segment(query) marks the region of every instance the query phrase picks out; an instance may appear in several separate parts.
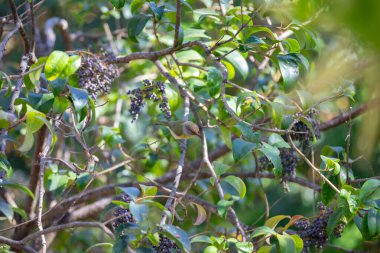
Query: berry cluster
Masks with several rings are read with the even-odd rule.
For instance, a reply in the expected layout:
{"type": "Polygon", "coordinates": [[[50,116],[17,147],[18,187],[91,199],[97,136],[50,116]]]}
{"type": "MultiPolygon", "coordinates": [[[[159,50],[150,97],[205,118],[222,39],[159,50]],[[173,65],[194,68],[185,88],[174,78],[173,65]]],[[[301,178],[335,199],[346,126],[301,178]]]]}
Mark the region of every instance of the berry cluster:
{"type": "Polygon", "coordinates": [[[111,83],[115,78],[119,76],[119,72],[117,66],[113,64],[109,64],[108,62],[111,61],[114,56],[106,53],[102,53],[97,55],[93,54],[87,54],[84,56],[82,56],[82,61],[81,66],[78,72],[79,80],[79,85],[83,88],[87,90],[91,97],[95,100],[98,94],[106,94],[110,92],[111,83]]]}
{"type": "MultiPolygon", "coordinates": [[[[132,214],[128,208],[121,206],[120,206],[116,208],[113,214],[113,215],[118,218],[114,220],[112,224],[113,228],[115,229],[122,225],[123,224],[132,223],[136,223],[136,222],[132,214]]],[[[126,194],[121,194],[120,196],[115,199],[126,203],[130,203],[132,200],[130,196],[126,194]]]]}
{"type": "Polygon", "coordinates": [[[182,251],[174,241],[160,234],[159,237],[160,237],[160,241],[158,246],[153,246],[154,252],[159,253],[181,253],[182,251]]]}
{"type": "MultiPolygon", "coordinates": [[[[319,216],[312,221],[308,220],[300,220],[296,221],[294,225],[298,230],[297,232],[303,241],[304,245],[302,252],[306,253],[314,249],[318,250],[323,248],[327,241],[328,237],[326,229],[329,218],[332,213],[332,210],[321,203],[318,203],[319,212],[319,216]]],[[[334,233],[336,237],[340,237],[341,233],[343,232],[344,224],[342,223],[335,228],[334,233]]]]}
{"type": "MultiPolygon", "coordinates": [[[[296,174],[296,167],[299,160],[298,157],[293,149],[284,148],[280,148],[280,156],[283,169],[282,178],[282,180],[286,180],[286,178],[295,178],[296,174]]],[[[261,169],[267,169],[273,166],[270,160],[265,156],[259,158],[258,162],[260,170],[261,169]]]]}
{"type": "Polygon", "coordinates": [[[159,102],[159,108],[165,115],[168,120],[171,118],[171,113],[170,108],[166,94],[165,89],[166,87],[164,83],[160,82],[152,82],[148,80],[143,80],[144,85],[142,88],[138,88],[128,91],[127,93],[130,97],[131,103],[129,111],[132,117],[132,122],[136,121],[138,117],[140,112],[146,103],[145,100],[150,100],[156,103],[159,102]]]}
{"type": "MultiPolygon", "coordinates": [[[[301,149],[304,153],[308,153],[310,152],[310,148],[313,140],[313,134],[310,128],[302,121],[299,121],[294,124],[292,130],[300,133],[296,133],[292,134],[292,139],[298,141],[301,149]]],[[[316,138],[319,139],[320,137],[320,132],[319,128],[320,124],[318,118],[317,120],[318,111],[314,108],[306,115],[306,119],[310,124],[314,132],[316,138]]]]}

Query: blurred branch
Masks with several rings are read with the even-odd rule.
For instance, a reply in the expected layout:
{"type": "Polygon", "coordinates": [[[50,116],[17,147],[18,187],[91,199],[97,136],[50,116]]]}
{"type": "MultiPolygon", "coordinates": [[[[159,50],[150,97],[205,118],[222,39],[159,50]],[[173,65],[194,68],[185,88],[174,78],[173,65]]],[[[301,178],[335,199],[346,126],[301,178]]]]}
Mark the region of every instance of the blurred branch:
{"type": "Polygon", "coordinates": [[[321,131],[325,131],[344,123],[351,118],[352,119],[353,119],[368,111],[369,110],[375,109],[379,109],[380,102],[380,98],[376,98],[366,103],[361,105],[354,109],[344,113],[328,121],[323,123],[319,126],[321,131]]]}
{"type": "Polygon", "coordinates": [[[174,37],[173,48],[176,48],[178,46],[179,42],[180,29],[181,29],[180,25],[181,21],[181,17],[182,13],[181,6],[182,5],[181,0],[176,0],[176,20],[174,33],[174,37]]]}
{"type": "Polygon", "coordinates": [[[17,13],[17,10],[13,0],[8,0],[12,13],[15,25],[16,24],[17,24],[19,32],[23,41],[24,45],[25,54],[31,52],[31,48],[22,22],[19,17],[17,13]]]}

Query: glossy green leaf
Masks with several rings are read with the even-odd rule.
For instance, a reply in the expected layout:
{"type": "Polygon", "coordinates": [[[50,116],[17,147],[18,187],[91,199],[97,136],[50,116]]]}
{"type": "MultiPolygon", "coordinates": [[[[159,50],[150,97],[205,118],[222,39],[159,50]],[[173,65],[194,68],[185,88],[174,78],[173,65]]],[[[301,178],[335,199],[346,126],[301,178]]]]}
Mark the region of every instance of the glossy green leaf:
{"type": "Polygon", "coordinates": [[[366,181],[361,188],[360,194],[359,196],[360,200],[364,202],[365,201],[376,200],[380,199],[380,180],[376,179],[371,179],[367,181],[366,181]]]}
{"type": "Polygon", "coordinates": [[[28,96],[27,103],[35,109],[45,114],[47,114],[52,108],[54,101],[54,95],[50,93],[43,94],[35,93],[30,92],[28,96]]]}
{"type": "Polygon", "coordinates": [[[277,234],[276,231],[269,227],[265,226],[260,226],[262,227],[257,227],[253,232],[251,235],[251,238],[253,238],[265,235],[265,236],[268,235],[275,235],[277,234]]]}
{"type": "Polygon", "coordinates": [[[76,111],[80,111],[81,109],[85,107],[89,99],[89,96],[87,91],[83,89],[77,88],[71,87],[73,86],[68,86],[70,91],[74,106],[76,111]]]}
{"type": "Polygon", "coordinates": [[[300,76],[300,72],[297,60],[293,57],[288,55],[279,55],[277,57],[281,74],[283,79],[283,87],[286,92],[288,92],[294,88],[300,76]]]}
{"type": "Polygon", "coordinates": [[[279,150],[275,147],[272,146],[265,143],[263,143],[263,147],[258,149],[261,152],[271,161],[274,166],[274,173],[277,178],[279,178],[282,174],[282,165],[281,161],[280,154],[279,150]]]}
{"type": "Polygon", "coordinates": [[[222,199],[223,200],[219,200],[217,204],[217,212],[220,216],[225,218],[227,214],[228,208],[232,206],[234,202],[235,201],[230,200],[226,200],[222,199]]]}
{"type": "Polygon", "coordinates": [[[175,241],[178,246],[185,252],[189,252],[191,251],[191,247],[189,238],[186,232],[185,232],[181,229],[179,227],[168,224],[162,224],[161,227],[163,231],[164,234],[168,236],[168,238],[169,238],[175,241]]]}
{"type": "Polygon", "coordinates": [[[123,7],[124,7],[126,1],[124,0],[110,0],[111,3],[115,8],[120,9],[123,7]]]}
{"type": "MultiPolygon", "coordinates": [[[[329,204],[335,197],[337,193],[336,192],[327,182],[324,182],[322,186],[321,192],[321,196],[322,200],[325,205],[329,204]]],[[[328,180],[336,186],[339,187],[339,181],[340,183],[339,177],[338,175],[334,175],[332,176],[327,176],[328,180]]]]}
{"type": "Polygon", "coordinates": [[[280,148],[290,148],[290,145],[286,142],[285,141],[280,135],[276,133],[272,133],[269,137],[268,140],[268,144],[275,147],[280,148]]]}
{"type": "Polygon", "coordinates": [[[252,142],[257,143],[259,140],[259,133],[253,131],[252,126],[251,126],[244,122],[240,122],[234,126],[236,128],[240,130],[245,140],[249,141],[247,142],[252,142]]]}
{"type": "Polygon", "coordinates": [[[294,235],[290,235],[290,236],[293,240],[295,244],[296,250],[297,253],[301,253],[303,249],[303,245],[304,245],[303,241],[300,237],[299,235],[295,234],[294,235]]]}
{"type": "Polygon", "coordinates": [[[223,55],[227,54],[224,59],[230,62],[234,67],[241,75],[244,79],[247,78],[249,72],[249,68],[247,62],[243,56],[237,51],[233,51],[232,52],[233,48],[222,48],[215,50],[219,53],[223,55]]]}
{"type": "Polygon", "coordinates": [[[70,105],[70,102],[68,98],[66,97],[61,97],[59,96],[54,98],[53,109],[54,112],[59,114],[62,113],[68,109],[70,105]]]}
{"type": "Polygon", "coordinates": [[[23,144],[18,148],[19,151],[24,153],[28,151],[33,147],[34,141],[34,137],[32,131],[27,128],[23,144]]]}
{"type": "Polygon", "coordinates": [[[65,52],[59,51],[53,51],[49,56],[47,59],[45,66],[45,77],[46,77],[48,81],[52,81],[59,77],[65,68],[67,64],[69,61],[69,57],[65,52]]]}
{"type": "Polygon", "coordinates": [[[280,235],[279,233],[277,236],[277,239],[279,243],[280,252],[283,253],[292,253],[297,252],[295,242],[291,236],[286,234],[280,235]]]}
{"type": "Polygon", "coordinates": [[[58,78],[50,82],[49,83],[49,87],[52,92],[56,98],[62,91],[63,91],[66,85],[67,80],[65,79],[58,78]]]}
{"type": "Polygon", "coordinates": [[[145,204],[137,204],[133,201],[131,201],[129,205],[130,212],[131,212],[135,220],[139,222],[142,222],[147,219],[148,214],[149,210],[149,207],[145,204]]]}
{"type": "Polygon", "coordinates": [[[224,190],[224,185],[227,184],[233,188],[237,193],[240,198],[244,198],[244,197],[246,193],[246,188],[245,184],[241,178],[234,176],[227,176],[221,180],[221,185],[224,190]]]}
{"type": "Polygon", "coordinates": [[[138,199],[137,198],[140,194],[140,190],[138,188],[134,187],[118,187],[119,190],[128,195],[134,200],[138,199]]]}
{"type": "Polygon", "coordinates": [[[137,42],[137,38],[136,38],[143,30],[149,20],[150,20],[151,16],[140,14],[138,14],[134,16],[128,21],[127,27],[128,29],[128,36],[132,41],[137,42]]]}
{"type": "Polygon", "coordinates": [[[62,77],[67,77],[72,75],[73,74],[80,68],[81,64],[81,56],[79,55],[73,55],[69,57],[69,60],[65,68],[62,73],[62,77]]]}
{"type": "Polygon", "coordinates": [[[339,209],[335,210],[333,214],[329,217],[328,222],[326,229],[328,235],[331,235],[333,232],[335,228],[339,223],[341,219],[344,215],[344,208],[337,208],[339,209]]]}
{"type": "Polygon", "coordinates": [[[43,126],[44,122],[40,120],[40,118],[36,116],[45,117],[47,117],[42,113],[40,112],[35,110],[31,107],[28,105],[27,104],[26,122],[27,129],[33,133],[34,133],[40,129],[43,126]]]}
{"type": "Polygon", "coordinates": [[[272,228],[274,229],[278,224],[280,222],[285,219],[289,219],[292,217],[285,215],[276,215],[278,216],[274,216],[266,220],[264,224],[267,227],[272,228]]]}
{"type": "Polygon", "coordinates": [[[211,244],[212,242],[209,236],[201,235],[197,235],[199,236],[196,236],[191,239],[191,243],[206,243],[211,244]]]}
{"type": "Polygon", "coordinates": [[[258,146],[254,143],[248,142],[243,140],[239,138],[236,139],[232,141],[232,149],[233,155],[235,162],[239,161],[240,160],[253,150],[253,149],[257,147],[258,146]]]}
{"type": "Polygon", "coordinates": [[[142,197],[153,196],[155,196],[157,193],[157,187],[155,186],[147,186],[140,184],[141,191],[142,195],[142,197]]]}
{"type": "Polygon", "coordinates": [[[333,172],[333,175],[335,175],[339,174],[340,170],[339,159],[335,158],[332,158],[321,155],[322,156],[320,156],[322,160],[325,164],[325,169],[333,172]]]}
{"type": "Polygon", "coordinates": [[[207,76],[207,84],[209,93],[211,97],[215,97],[220,93],[220,89],[222,82],[223,78],[221,72],[217,69],[218,68],[212,67],[208,69],[207,76]]]}
{"type": "Polygon", "coordinates": [[[4,179],[10,178],[13,172],[12,166],[11,165],[8,160],[6,155],[2,153],[0,153],[0,170],[4,170],[6,173],[6,178],[4,179]]]}

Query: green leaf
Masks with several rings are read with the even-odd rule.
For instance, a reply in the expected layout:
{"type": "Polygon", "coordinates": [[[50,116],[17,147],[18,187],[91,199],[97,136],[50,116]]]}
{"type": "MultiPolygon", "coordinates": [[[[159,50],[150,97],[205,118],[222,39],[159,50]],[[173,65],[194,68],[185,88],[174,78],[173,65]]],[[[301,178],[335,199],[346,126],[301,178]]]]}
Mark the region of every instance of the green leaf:
{"type": "Polygon", "coordinates": [[[45,67],[45,77],[46,77],[48,81],[52,81],[59,77],[65,68],[67,64],[69,61],[69,57],[65,52],[59,51],[53,51],[49,56],[46,62],[45,67]]]}
{"type": "Polygon", "coordinates": [[[259,141],[259,133],[252,130],[252,126],[251,126],[244,122],[240,122],[234,126],[235,128],[239,129],[246,140],[250,142],[254,142],[255,143],[259,141]]]}
{"type": "MultiPolygon", "coordinates": [[[[236,195],[240,197],[240,198],[244,198],[244,197],[246,193],[246,188],[245,184],[241,178],[234,176],[228,176],[224,178],[223,178],[221,182],[221,185],[224,190],[226,188],[222,186],[225,186],[226,184],[232,187],[236,192],[237,193],[233,194],[231,195],[236,195]]],[[[225,192],[227,192],[226,190],[225,192]]]]}
{"type": "Polygon", "coordinates": [[[34,137],[32,131],[28,128],[27,127],[23,144],[18,148],[19,151],[25,153],[30,150],[33,146],[34,141],[34,137]]]}
{"type": "Polygon", "coordinates": [[[128,30],[128,36],[132,41],[137,42],[138,42],[136,37],[142,32],[145,26],[151,17],[151,16],[140,14],[133,16],[128,22],[127,26],[128,30]]]}
{"type": "Polygon", "coordinates": [[[280,222],[285,219],[289,219],[292,217],[285,215],[276,215],[278,216],[274,216],[265,221],[264,225],[267,227],[272,228],[274,229],[278,224],[280,222]]]}
{"type": "Polygon", "coordinates": [[[268,144],[275,147],[280,148],[290,148],[290,145],[286,142],[285,141],[280,135],[276,133],[272,133],[269,138],[268,140],[268,144]]]}
{"type": "Polygon", "coordinates": [[[6,173],[6,178],[10,178],[12,174],[13,170],[12,167],[7,159],[7,156],[5,154],[1,153],[0,154],[0,170],[4,170],[6,173]]]}
{"type": "Polygon", "coordinates": [[[375,236],[378,234],[378,230],[377,223],[380,221],[377,221],[377,213],[380,211],[375,209],[370,209],[368,212],[368,231],[371,236],[375,236]]]}
{"type": "MultiPolygon", "coordinates": [[[[33,84],[33,89],[34,87],[39,85],[39,82],[43,68],[39,66],[44,65],[48,57],[40,57],[37,62],[32,65],[31,65],[30,69],[36,69],[34,68],[39,68],[32,72],[27,75],[31,83],[33,84]]],[[[32,90],[32,87],[29,87],[28,90],[32,90]]]]}
{"type": "MultiPolygon", "coordinates": [[[[321,196],[322,200],[325,205],[329,204],[335,197],[337,193],[336,192],[327,182],[324,182],[322,186],[321,192],[321,196]]],[[[339,187],[340,180],[338,175],[333,175],[327,177],[329,181],[335,185],[335,186],[339,187]]]]}
{"type": "Polygon", "coordinates": [[[277,179],[278,178],[282,175],[282,165],[281,161],[280,154],[279,150],[275,147],[272,146],[265,143],[263,143],[263,147],[258,149],[261,152],[271,161],[274,166],[274,173],[277,179]]]}
{"type": "Polygon", "coordinates": [[[9,181],[4,181],[0,183],[0,186],[3,187],[17,189],[22,191],[28,195],[33,199],[34,199],[34,195],[29,189],[29,188],[23,185],[17,183],[7,182],[9,181]]]}
{"type": "Polygon", "coordinates": [[[10,205],[9,205],[1,199],[0,200],[0,212],[2,212],[9,221],[12,221],[14,214],[13,210],[10,205]]]}
{"type": "Polygon", "coordinates": [[[181,248],[181,250],[185,252],[189,252],[191,251],[191,247],[189,238],[187,234],[181,229],[179,227],[168,224],[164,224],[160,226],[162,229],[164,234],[169,238],[175,241],[177,245],[181,248]]]}
{"type": "Polygon", "coordinates": [[[197,235],[199,236],[196,236],[191,239],[191,243],[206,243],[211,244],[212,242],[209,236],[201,235],[197,235]]]}
{"type": "Polygon", "coordinates": [[[76,111],[79,111],[86,106],[87,103],[89,98],[88,92],[86,90],[78,88],[75,88],[71,86],[68,86],[70,91],[74,106],[76,111]]]}
{"type": "Polygon", "coordinates": [[[299,53],[300,51],[300,46],[297,40],[292,38],[287,38],[283,40],[282,43],[285,47],[288,53],[299,53]]]}
{"type": "Polygon", "coordinates": [[[285,113],[284,106],[282,103],[275,102],[271,102],[270,104],[271,108],[271,112],[274,123],[277,127],[280,127],[285,113]]]}
{"type": "Polygon", "coordinates": [[[370,179],[364,183],[362,187],[359,195],[359,199],[363,202],[365,201],[376,200],[380,199],[380,180],[376,179],[370,179]]]}
{"type": "Polygon", "coordinates": [[[207,75],[207,84],[209,93],[211,97],[215,97],[220,93],[220,89],[222,82],[223,79],[222,74],[218,69],[214,67],[210,67],[208,70],[207,75]]]}
{"type": "Polygon", "coordinates": [[[73,55],[69,57],[69,60],[65,68],[62,73],[62,77],[67,77],[72,75],[73,74],[80,68],[81,64],[81,56],[79,55],[73,55]]]}
{"type": "Polygon", "coordinates": [[[127,236],[125,235],[118,237],[117,238],[114,244],[112,249],[112,253],[118,253],[125,252],[126,249],[128,245],[127,236]]]}
{"type": "Polygon", "coordinates": [[[301,253],[303,249],[303,241],[300,237],[299,235],[295,234],[294,235],[290,235],[290,236],[293,240],[295,244],[296,250],[297,253],[301,253]]]}
{"type": "Polygon", "coordinates": [[[155,2],[149,2],[149,6],[151,10],[152,10],[155,15],[155,18],[156,16],[157,20],[161,20],[162,16],[163,16],[165,11],[165,7],[164,5],[158,6],[157,6],[155,2]]]}
{"type": "Polygon", "coordinates": [[[27,101],[33,108],[45,114],[47,114],[52,108],[54,101],[54,95],[50,93],[44,94],[34,93],[30,92],[32,93],[29,93],[27,101]]]}
{"type": "Polygon", "coordinates": [[[243,140],[239,138],[238,138],[234,140],[233,139],[232,147],[233,157],[235,161],[236,162],[240,160],[253,150],[253,149],[257,147],[258,146],[254,143],[248,142],[243,140]]]}
{"type": "Polygon", "coordinates": [[[231,200],[227,200],[221,199],[223,200],[219,200],[217,204],[217,211],[220,216],[224,218],[226,217],[229,206],[230,208],[233,204],[235,202],[231,200]]]}
{"type": "Polygon", "coordinates": [[[339,174],[340,170],[339,159],[335,158],[330,158],[322,155],[320,156],[322,160],[325,164],[325,169],[333,172],[333,175],[335,175],[339,174]]]}
{"type": "Polygon", "coordinates": [[[34,133],[36,132],[43,126],[44,122],[41,121],[38,116],[43,117],[47,117],[42,113],[40,112],[35,110],[31,107],[28,105],[27,104],[26,122],[26,127],[32,132],[30,133],[34,133]]]}
{"type": "Polygon", "coordinates": [[[53,109],[54,112],[58,114],[62,113],[69,108],[70,104],[70,102],[68,98],[67,97],[63,97],[59,96],[54,98],[53,109]]]}
{"type": "Polygon", "coordinates": [[[147,219],[148,213],[149,213],[149,209],[147,205],[145,204],[137,204],[133,201],[131,201],[129,205],[130,212],[131,212],[133,216],[136,221],[141,222],[147,219]]]}
{"type": "Polygon", "coordinates": [[[335,228],[339,223],[341,219],[344,215],[344,209],[342,208],[338,208],[329,218],[328,223],[326,229],[328,235],[331,235],[333,232],[335,228]]]}
{"type": "Polygon", "coordinates": [[[261,236],[270,234],[271,235],[275,235],[277,234],[276,231],[269,227],[265,226],[260,226],[262,227],[257,227],[251,235],[251,238],[253,238],[261,236]]]}
{"type": "Polygon", "coordinates": [[[135,201],[140,194],[140,192],[138,188],[134,187],[118,187],[119,191],[120,190],[124,193],[128,195],[135,201]]]}
{"type": "Polygon", "coordinates": [[[111,4],[116,8],[119,9],[123,7],[124,7],[126,1],[124,0],[110,0],[111,4]]]}
{"type": "Polygon", "coordinates": [[[299,78],[300,74],[298,63],[294,56],[287,55],[278,55],[277,57],[279,64],[280,71],[283,79],[283,87],[286,92],[288,92],[293,89],[297,82],[299,78]]]}
{"type": "Polygon", "coordinates": [[[250,35],[245,41],[245,44],[267,44],[262,39],[254,35],[250,35]]]}
{"type": "Polygon", "coordinates": [[[64,79],[58,78],[51,82],[49,82],[49,87],[52,92],[56,98],[64,89],[67,81],[67,79],[64,79]]]}
{"type": "Polygon", "coordinates": [[[142,197],[153,196],[155,196],[157,193],[157,187],[155,186],[146,186],[141,184],[138,186],[140,186],[142,194],[142,197]]]}
{"type": "Polygon", "coordinates": [[[224,59],[225,59],[230,62],[241,75],[245,80],[248,76],[249,72],[249,68],[246,60],[245,59],[239,52],[236,51],[230,52],[234,49],[232,48],[228,48],[224,47],[226,48],[220,48],[216,50],[219,53],[223,55],[227,53],[230,53],[226,55],[224,59]]]}
{"type": "Polygon", "coordinates": [[[296,250],[296,246],[295,242],[292,237],[286,234],[280,235],[281,234],[277,234],[277,239],[279,243],[280,252],[283,253],[292,253],[297,252],[296,250]]]}

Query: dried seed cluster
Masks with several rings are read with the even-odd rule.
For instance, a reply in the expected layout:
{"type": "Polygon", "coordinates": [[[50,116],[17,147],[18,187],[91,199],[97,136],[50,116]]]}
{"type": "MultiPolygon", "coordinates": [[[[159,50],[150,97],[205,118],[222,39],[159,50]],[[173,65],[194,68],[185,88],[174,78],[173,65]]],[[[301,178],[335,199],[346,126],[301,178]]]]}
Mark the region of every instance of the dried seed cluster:
{"type": "MultiPolygon", "coordinates": [[[[294,179],[296,175],[296,168],[297,164],[299,161],[298,157],[296,153],[293,149],[284,148],[280,148],[280,156],[283,169],[282,177],[282,181],[286,181],[287,178],[292,178],[294,179]]],[[[259,166],[259,169],[268,169],[273,167],[273,165],[271,161],[265,156],[259,158],[258,162],[259,166]]]]}
{"type": "Polygon", "coordinates": [[[92,54],[93,55],[87,54],[82,57],[82,61],[81,66],[78,72],[79,80],[79,85],[83,88],[87,90],[89,94],[94,100],[100,95],[109,93],[111,86],[112,81],[119,76],[119,72],[117,66],[113,64],[107,63],[112,61],[115,58],[112,54],[102,53],[98,55],[92,54]]]}
{"type": "MultiPolygon", "coordinates": [[[[312,145],[313,139],[313,133],[311,129],[302,121],[297,121],[294,125],[292,129],[293,131],[298,132],[304,132],[302,133],[296,133],[292,134],[292,139],[297,141],[299,142],[299,146],[302,151],[307,154],[310,153],[310,149],[312,145]]],[[[306,116],[306,119],[310,124],[314,132],[316,138],[319,139],[320,137],[320,132],[319,128],[320,124],[318,119],[317,118],[319,111],[313,108],[306,116]]]]}
{"type": "MultiPolygon", "coordinates": [[[[116,208],[113,214],[113,215],[118,218],[114,220],[112,224],[113,228],[116,229],[120,226],[124,224],[131,223],[136,223],[136,222],[132,214],[129,209],[129,208],[122,206],[120,206],[116,208]]],[[[118,200],[122,201],[126,203],[130,203],[132,200],[130,196],[126,194],[121,194],[120,196],[115,199],[118,200]]]]}
{"type": "MultiPolygon", "coordinates": [[[[323,248],[329,238],[326,231],[328,220],[333,212],[331,209],[321,203],[318,203],[319,212],[319,216],[312,221],[305,219],[296,221],[294,225],[297,230],[298,235],[300,236],[304,243],[304,247],[302,252],[306,253],[314,250],[318,250],[323,248]]],[[[342,223],[335,228],[334,233],[335,237],[340,237],[341,233],[343,232],[344,224],[342,223]]]]}
{"type": "Polygon", "coordinates": [[[153,246],[153,248],[154,252],[159,253],[180,253],[182,252],[176,243],[172,240],[160,234],[159,237],[160,237],[160,241],[158,246],[153,246]]]}
{"type": "Polygon", "coordinates": [[[146,100],[150,100],[156,103],[159,103],[159,108],[165,115],[168,120],[171,118],[171,113],[169,104],[167,96],[165,91],[166,87],[164,83],[160,82],[157,82],[146,80],[143,81],[144,86],[142,88],[138,88],[128,91],[127,93],[130,97],[131,104],[129,111],[132,117],[132,122],[136,121],[138,117],[140,112],[145,105],[146,104],[146,100]]]}

